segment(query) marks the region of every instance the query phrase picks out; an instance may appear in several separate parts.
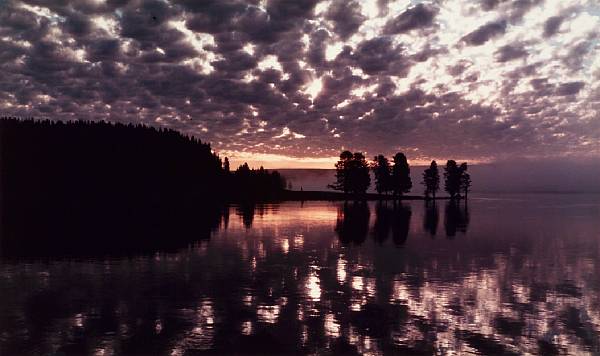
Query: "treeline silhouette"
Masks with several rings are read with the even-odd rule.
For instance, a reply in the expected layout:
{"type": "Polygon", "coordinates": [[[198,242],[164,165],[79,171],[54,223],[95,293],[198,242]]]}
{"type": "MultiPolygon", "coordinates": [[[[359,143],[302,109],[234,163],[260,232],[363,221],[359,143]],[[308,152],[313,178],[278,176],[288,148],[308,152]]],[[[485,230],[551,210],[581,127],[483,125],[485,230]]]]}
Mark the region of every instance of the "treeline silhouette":
{"type": "MultiPolygon", "coordinates": [[[[375,189],[378,194],[390,194],[394,197],[399,197],[406,193],[410,192],[413,186],[407,157],[401,152],[395,154],[392,159],[392,164],[383,154],[376,155],[370,163],[361,152],[342,151],[339,159],[335,166],[336,170],[334,183],[328,185],[329,188],[359,197],[364,195],[371,185],[370,171],[372,171],[375,179],[375,189]]],[[[451,199],[467,198],[472,185],[466,162],[459,165],[453,160],[448,160],[444,172],[444,189],[449,195],[451,199]]],[[[440,176],[436,162],[434,159],[429,167],[424,171],[421,184],[425,187],[424,193],[426,199],[436,198],[436,194],[440,187],[440,176]]]]}
{"type": "Polygon", "coordinates": [[[118,192],[120,197],[145,197],[161,195],[190,197],[196,199],[232,200],[273,198],[285,188],[286,182],[278,172],[270,172],[264,169],[250,169],[247,164],[240,166],[237,171],[230,172],[228,158],[224,163],[209,145],[192,136],[185,136],[174,130],[140,125],[84,121],[63,122],[57,121],[9,118],[0,118],[0,128],[3,187],[25,185],[29,192],[41,187],[44,192],[59,191],[85,194],[118,192]]]}
{"type": "MultiPolygon", "coordinates": [[[[25,237],[53,236],[53,243],[59,243],[58,238],[85,241],[85,236],[97,235],[104,241],[119,240],[116,236],[131,235],[146,236],[146,245],[155,236],[162,234],[173,240],[177,229],[181,229],[179,237],[197,233],[206,235],[219,215],[219,206],[227,202],[276,199],[285,188],[286,183],[279,173],[260,169],[250,169],[246,163],[235,171],[230,171],[227,158],[224,163],[207,143],[170,129],[156,128],[140,125],[83,121],[66,122],[2,117],[0,121],[0,196],[2,244],[27,243],[25,237]]],[[[135,241],[135,237],[127,236],[128,241],[135,241]]]]}
{"type": "Polygon", "coordinates": [[[244,201],[267,200],[277,199],[282,197],[281,193],[285,190],[286,186],[285,178],[277,171],[268,171],[261,166],[259,169],[251,169],[246,162],[239,166],[236,171],[230,172],[228,160],[226,156],[224,167],[224,175],[222,184],[227,188],[225,195],[234,201],[244,201]]]}

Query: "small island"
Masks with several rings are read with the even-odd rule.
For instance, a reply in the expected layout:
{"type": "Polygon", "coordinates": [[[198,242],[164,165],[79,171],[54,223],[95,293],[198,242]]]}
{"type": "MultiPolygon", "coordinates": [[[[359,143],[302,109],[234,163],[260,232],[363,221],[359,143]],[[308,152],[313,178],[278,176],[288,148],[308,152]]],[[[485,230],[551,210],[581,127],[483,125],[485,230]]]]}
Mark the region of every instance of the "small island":
{"type": "MultiPolygon", "coordinates": [[[[360,152],[342,151],[339,161],[335,164],[336,172],[336,181],[327,187],[343,192],[337,195],[326,192],[319,192],[324,197],[330,196],[345,199],[351,198],[355,199],[396,200],[431,200],[440,199],[436,194],[440,187],[440,177],[436,161],[432,161],[429,168],[424,171],[422,179],[422,184],[425,188],[423,196],[407,195],[413,187],[410,175],[410,168],[406,156],[400,152],[395,154],[393,158],[393,166],[383,154],[376,155],[371,162],[367,162],[365,156],[360,152]],[[371,184],[370,170],[374,173],[376,194],[367,192],[371,184]]],[[[444,189],[450,195],[441,199],[456,199],[467,198],[472,182],[467,170],[468,166],[466,162],[459,165],[453,160],[448,160],[444,172],[444,189]]],[[[306,196],[318,196],[317,192],[312,192],[306,196]]]]}

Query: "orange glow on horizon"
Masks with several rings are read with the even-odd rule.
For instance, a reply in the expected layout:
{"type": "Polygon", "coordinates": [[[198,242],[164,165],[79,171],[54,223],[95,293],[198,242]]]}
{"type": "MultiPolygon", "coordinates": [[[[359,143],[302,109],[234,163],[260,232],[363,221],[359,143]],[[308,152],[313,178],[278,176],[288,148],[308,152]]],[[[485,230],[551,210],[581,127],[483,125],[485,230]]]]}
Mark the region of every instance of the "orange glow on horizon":
{"type": "Polygon", "coordinates": [[[239,151],[221,151],[220,154],[221,158],[228,157],[232,170],[243,164],[246,161],[250,167],[255,168],[262,166],[268,169],[299,168],[310,168],[323,169],[334,168],[334,164],[338,159],[338,157],[321,157],[317,158],[313,157],[296,157],[278,154],[262,153],[255,153],[239,151]]]}
{"type": "MultiPolygon", "coordinates": [[[[228,157],[232,170],[235,170],[239,166],[246,162],[252,168],[258,168],[262,166],[266,169],[335,169],[334,164],[338,161],[339,157],[335,156],[329,157],[297,157],[278,154],[245,152],[241,151],[220,151],[221,158],[228,157]]],[[[416,159],[408,159],[410,166],[428,166],[431,162],[432,158],[418,158],[416,159]]],[[[483,160],[463,159],[449,158],[453,159],[459,163],[466,162],[470,164],[477,164],[490,163],[489,161],[483,160]]],[[[444,159],[433,158],[438,164],[438,166],[443,166],[448,158],[444,159]]],[[[373,158],[369,154],[366,159],[369,161],[373,158]]],[[[388,159],[392,160],[391,154],[388,159]]]]}

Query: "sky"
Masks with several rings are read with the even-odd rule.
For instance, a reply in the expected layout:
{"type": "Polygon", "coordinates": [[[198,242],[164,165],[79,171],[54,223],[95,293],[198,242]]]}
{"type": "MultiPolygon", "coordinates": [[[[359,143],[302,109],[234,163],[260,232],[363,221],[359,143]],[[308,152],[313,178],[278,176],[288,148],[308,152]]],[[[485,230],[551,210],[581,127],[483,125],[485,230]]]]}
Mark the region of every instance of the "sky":
{"type": "Polygon", "coordinates": [[[592,161],[600,159],[600,3],[596,0],[479,0],[396,1],[380,0],[209,1],[181,0],[162,1],[90,0],[26,1],[0,0],[0,114],[66,120],[103,120],[173,128],[211,143],[220,156],[229,156],[234,165],[244,161],[269,168],[302,167],[331,168],[341,150],[362,151],[369,157],[381,153],[389,156],[404,151],[412,165],[447,159],[483,163],[512,159],[545,160],[557,158],[592,161]]]}

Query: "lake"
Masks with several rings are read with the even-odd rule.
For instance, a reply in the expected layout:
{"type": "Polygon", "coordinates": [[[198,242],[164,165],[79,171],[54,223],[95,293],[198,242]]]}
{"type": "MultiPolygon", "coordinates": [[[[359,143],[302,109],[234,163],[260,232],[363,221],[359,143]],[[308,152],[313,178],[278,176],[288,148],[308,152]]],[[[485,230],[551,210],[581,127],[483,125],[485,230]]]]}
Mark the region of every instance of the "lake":
{"type": "MultiPolygon", "coordinates": [[[[555,194],[507,195],[476,195],[465,205],[439,201],[434,205],[421,201],[393,202],[287,202],[278,204],[231,206],[223,208],[214,226],[188,232],[192,242],[163,250],[160,246],[151,251],[93,254],[13,256],[4,250],[0,265],[0,354],[159,354],[182,355],[188,353],[328,353],[361,354],[404,353],[435,354],[469,353],[484,354],[599,354],[600,346],[600,195],[555,194]]],[[[165,233],[164,239],[180,239],[165,233]]]]}

